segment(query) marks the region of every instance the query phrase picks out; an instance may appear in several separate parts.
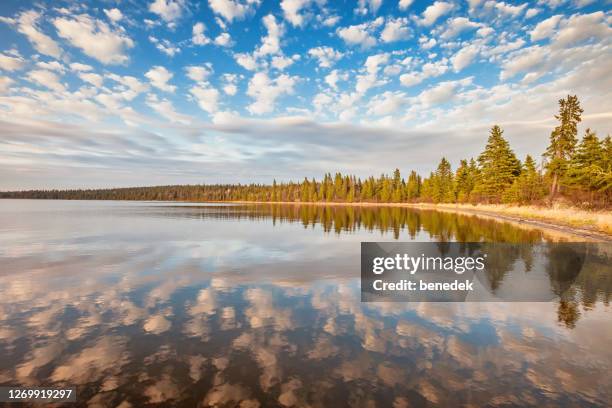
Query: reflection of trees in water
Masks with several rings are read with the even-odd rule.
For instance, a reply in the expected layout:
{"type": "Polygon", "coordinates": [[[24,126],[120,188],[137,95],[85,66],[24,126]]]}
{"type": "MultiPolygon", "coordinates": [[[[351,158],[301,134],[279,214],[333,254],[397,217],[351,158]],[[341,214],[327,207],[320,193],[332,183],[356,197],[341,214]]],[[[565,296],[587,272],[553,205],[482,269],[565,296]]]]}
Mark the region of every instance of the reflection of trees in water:
{"type": "MultiPolygon", "coordinates": [[[[447,253],[446,243],[457,241],[466,244],[460,251],[471,254],[473,250],[468,243],[500,243],[541,244],[547,239],[542,231],[522,229],[511,224],[475,216],[402,207],[374,207],[262,204],[254,205],[193,207],[166,207],[153,209],[156,214],[171,217],[207,219],[224,219],[271,220],[274,225],[285,222],[300,223],[306,228],[321,227],[324,231],[339,234],[356,232],[362,230],[392,235],[394,239],[399,239],[404,231],[412,241],[420,234],[427,234],[429,238],[439,243],[441,253],[447,253]]],[[[606,262],[592,263],[585,269],[573,264],[575,260],[567,248],[549,247],[545,255],[549,262],[546,268],[553,292],[560,298],[558,314],[559,321],[572,328],[580,315],[579,306],[588,311],[600,298],[607,306],[612,292],[612,275],[606,262]]],[[[486,245],[487,261],[486,276],[491,289],[496,291],[508,275],[517,266],[517,262],[522,262],[526,272],[532,271],[535,260],[534,245],[505,246],[501,245],[486,245]]]]}
{"type": "Polygon", "coordinates": [[[260,204],[258,205],[200,207],[168,207],[151,209],[156,214],[170,217],[189,218],[200,218],[264,220],[272,219],[273,224],[285,222],[300,222],[306,228],[318,225],[326,232],[334,232],[338,234],[363,230],[393,234],[394,239],[399,239],[402,232],[406,232],[411,239],[415,239],[419,232],[427,233],[431,239],[442,242],[452,241],[467,242],[541,242],[544,238],[542,231],[521,229],[509,224],[467,215],[440,212],[431,210],[420,210],[403,207],[372,207],[260,204]]]}

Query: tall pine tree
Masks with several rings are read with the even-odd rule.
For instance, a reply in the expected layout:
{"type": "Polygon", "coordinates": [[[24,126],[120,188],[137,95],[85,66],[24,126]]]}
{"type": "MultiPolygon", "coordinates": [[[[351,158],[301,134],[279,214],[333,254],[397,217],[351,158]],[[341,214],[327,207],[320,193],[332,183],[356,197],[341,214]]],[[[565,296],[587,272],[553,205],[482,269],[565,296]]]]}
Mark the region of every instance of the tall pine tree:
{"type": "Polygon", "coordinates": [[[565,99],[559,100],[559,113],[554,117],[559,121],[559,125],[552,131],[550,138],[550,143],[544,155],[548,160],[546,168],[552,179],[551,187],[550,191],[551,199],[560,191],[561,181],[567,169],[570,160],[577,144],[577,126],[580,121],[583,111],[577,96],[568,95],[565,99]]]}

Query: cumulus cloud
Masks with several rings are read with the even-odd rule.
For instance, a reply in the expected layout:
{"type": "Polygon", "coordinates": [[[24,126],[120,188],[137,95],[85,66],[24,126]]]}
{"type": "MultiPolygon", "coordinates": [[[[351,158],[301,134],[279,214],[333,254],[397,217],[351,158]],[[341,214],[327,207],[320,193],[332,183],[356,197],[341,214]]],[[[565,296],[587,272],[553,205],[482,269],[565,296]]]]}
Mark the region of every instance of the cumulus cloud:
{"type": "Polygon", "coordinates": [[[0,20],[16,26],[18,31],[19,32],[27,37],[29,41],[36,50],[41,53],[58,59],[62,55],[62,51],[58,44],[51,38],[41,31],[38,25],[41,15],[39,12],[32,10],[23,12],[15,19],[1,17],[0,20]]]}
{"type": "Polygon", "coordinates": [[[175,123],[187,124],[190,123],[190,118],[186,115],[177,112],[173,104],[169,100],[165,99],[159,99],[155,94],[148,94],[146,101],[147,105],[160,115],[165,118],[175,123]]]}
{"type": "Polygon", "coordinates": [[[65,86],[61,82],[58,75],[52,71],[44,70],[33,70],[28,73],[27,78],[40,86],[45,87],[57,92],[65,92],[66,90],[65,86]]]}
{"type": "Polygon", "coordinates": [[[477,46],[473,45],[467,45],[460,50],[451,58],[451,62],[453,66],[454,71],[458,72],[462,70],[469,65],[472,61],[478,54],[479,50],[477,46]]]}
{"type": "Polygon", "coordinates": [[[17,55],[12,55],[0,53],[0,69],[6,71],[15,71],[21,69],[25,64],[25,60],[21,56],[17,55]]]}
{"type": "Polygon", "coordinates": [[[319,47],[311,48],[308,52],[309,55],[317,59],[320,67],[329,68],[333,66],[336,62],[342,58],[343,54],[331,47],[325,46],[321,46],[319,47]]]}
{"type": "Polygon", "coordinates": [[[104,9],[105,14],[112,22],[116,23],[123,19],[123,15],[121,11],[120,10],[116,8],[111,8],[113,9],[104,9]]]}
{"type": "Polygon", "coordinates": [[[471,77],[460,80],[454,81],[443,81],[434,86],[423,91],[418,95],[417,99],[422,102],[425,106],[429,106],[446,103],[452,100],[456,95],[458,90],[463,87],[470,85],[472,82],[472,78],[471,77]]]}
{"type": "Polygon", "coordinates": [[[204,81],[213,73],[212,64],[208,63],[202,66],[187,66],[185,69],[188,78],[194,81],[199,82],[204,81]]]}
{"type": "Polygon", "coordinates": [[[450,19],[446,29],[440,36],[440,38],[447,40],[455,37],[461,33],[466,30],[480,28],[482,24],[471,21],[465,17],[455,17],[457,18],[450,19]]]}
{"type": "Polygon", "coordinates": [[[333,69],[329,74],[325,76],[324,80],[332,89],[336,91],[338,90],[338,85],[337,87],[338,82],[342,80],[344,81],[348,80],[348,75],[346,72],[342,72],[336,69],[333,69]]]}
{"type": "Polygon", "coordinates": [[[294,91],[294,87],[297,82],[297,77],[284,74],[272,79],[264,72],[256,72],[248,83],[247,94],[255,100],[247,108],[251,113],[259,115],[272,112],[275,108],[275,103],[278,98],[285,94],[292,94],[294,91]]]}
{"type": "Polygon", "coordinates": [[[442,75],[448,71],[448,62],[445,58],[435,62],[430,62],[423,65],[420,72],[411,72],[404,74],[400,75],[400,83],[404,86],[408,87],[416,85],[422,82],[428,78],[437,77],[442,75]]]}
{"type": "Polygon", "coordinates": [[[104,64],[122,64],[127,62],[129,58],[126,51],[134,46],[134,42],[125,33],[122,29],[112,29],[104,22],[93,18],[84,14],[73,17],[60,17],[53,19],[53,23],[57,30],[59,36],[67,40],[74,46],[80,49],[87,55],[98,60],[104,64]]]}
{"type": "Polygon", "coordinates": [[[530,37],[532,41],[536,41],[551,37],[554,33],[558,24],[561,19],[562,15],[556,15],[549,18],[538,23],[530,33],[530,37]]]}
{"type": "Polygon", "coordinates": [[[204,24],[202,22],[198,22],[193,26],[192,31],[192,42],[196,45],[205,45],[209,43],[210,39],[206,37],[204,33],[206,28],[204,24]]]}
{"type": "Polygon", "coordinates": [[[339,28],[337,31],[338,36],[348,45],[358,45],[365,49],[374,46],[377,42],[373,32],[384,23],[383,17],[379,17],[372,21],[357,25],[352,25],[347,27],[339,28]]]}
{"type": "Polygon", "coordinates": [[[102,87],[103,83],[103,77],[100,75],[95,73],[89,72],[79,72],[78,76],[83,81],[91,84],[98,88],[102,87]]]}
{"type": "Polygon", "coordinates": [[[435,1],[434,3],[426,8],[422,14],[422,17],[419,21],[420,24],[426,26],[430,26],[436,22],[439,18],[448,13],[453,9],[453,5],[451,3],[442,1],[435,1]]]}
{"type": "Polygon", "coordinates": [[[398,5],[399,9],[402,10],[407,10],[412,4],[414,0],[399,0],[398,5]]]}
{"type": "Polygon", "coordinates": [[[214,43],[219,46],[224,47],[229,47],[233,46],[233,42],[229,33],[221,33],[214,39],[214,43]]]}
{"type": "Polygon", "coordinates": [[[165,67],[159,66],[153,66],[144,76],[149,79],[151,85],[163,91],[172,93],[176,90],[176,86],[167,83],[173,78],[173,74],[168,71],[165,67]]]}
{"type": "Polygon", "coordinates": [[[267,31],[267,35],[262,38],[261,46],[255,51],[254,55],[257,57],[276,54],[280,52],[280,42],[285,30],[283,25],[277,22],[275,17],[271,14],[269,14],[263,17],[262,21],[267,31]]]}
{"type": "Polygon", "coordinates": [[[389,18],[387,21],[385,26],[381,33],[380,38],[383,42],[388,43],[401,40],[404,40],[410,37],[410,31],[408,27],[408,18],[389,18]]]}
{"type": "Polygon", "coordinates": [[[158,39],[153,36],[149,36],[149,40],[153,43],[158,50],[163,53],[170,57],[174,56],[180,52],[180,48],[176,45],[170,41],[166,39],[158,39]]]}
{"type": "Polygon", "coordinates": [[[219,91],[206,82],[204,82],[192,87],[189,92],[195,98],[197,102],[199,107],[203,110],[211,114],[218,112],[218,107],[219,91]]]}
{"type": "Polygon", "coordinates": [[[0,93],[7,93],[10,88],[10,85],[14,82],[11,78],[2,76],[0,76],[0,93]]]}
{"type": "Polygon", "coordinates": [[[365,15],[369,12],[375,15],[382,4],[382,0],[358,0],[358,5],[355,11],[358,14],[365,15]]]}
{"type": "Polygon", "coordinates": [[[230,24],[233,20],[241,20],[246,16],[254,12],[255,8],[259,6],[261,0],[209,0],[209,5],[213,12],[221,16],[230,24]]]}
{"type": "Polygon", "coordinates": [[[69,66],[71,70],[76,71],[89,71],[93,70],[93,67],[89,65],[76,62],[75,63],[71,63],[69,66]]]}
{"type": "Polygon", "coordinates": [[[165,22],[171,27],[175,26],[177,20],[181,18],[185,5],[184,0],[155,0],[149,4],[149,11],[157,15],[165,22]]]}
{"type": "Polygon", "coordinates": [[[280,6],[283,12],[284,18],[294,26],[298,27],[302,27],[307,20],[313,15],[309,12],[302,14],[302,10],[307,10],[310,5],[314,3],[314,0],[281,0],[280,6]]]}

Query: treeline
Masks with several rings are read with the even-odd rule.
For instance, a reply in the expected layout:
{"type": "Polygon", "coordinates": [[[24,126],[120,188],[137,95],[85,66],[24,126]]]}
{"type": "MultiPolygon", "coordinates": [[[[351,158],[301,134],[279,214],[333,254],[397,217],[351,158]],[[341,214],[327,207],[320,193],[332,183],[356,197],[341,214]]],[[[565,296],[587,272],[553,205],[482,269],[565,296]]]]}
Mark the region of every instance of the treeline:
{"type": "Polygon", "coordinates": [[[499,126],[492,127],[484,150],[475,158],[461,160],[454,172],[447,158],[442,158],[436,170],[424,178],[412,170],[405,179],[397,168],[392,174],[363,179],[350,175],[327,173],[322,180],[305,179],[300,183],[291,182],[285,183],[234,185],[182,185],[89,190],[41,190],[0,193],[0,198],[25,198],[103,200],[227,201],[300,202],[375,202],[492,203],[543,204],[562,197],[576,204],[603,207],[610,205],[612,194],[612,141],[610,136],[600,140],[594,131],[587,129],[579,143],[577,127],[583,112],[578,97],[569,95],[559,101],[558,124],[551,132],[549,145],[543,156],[541,166],[528,154],[522,162],[515,155],[499,126]]]}

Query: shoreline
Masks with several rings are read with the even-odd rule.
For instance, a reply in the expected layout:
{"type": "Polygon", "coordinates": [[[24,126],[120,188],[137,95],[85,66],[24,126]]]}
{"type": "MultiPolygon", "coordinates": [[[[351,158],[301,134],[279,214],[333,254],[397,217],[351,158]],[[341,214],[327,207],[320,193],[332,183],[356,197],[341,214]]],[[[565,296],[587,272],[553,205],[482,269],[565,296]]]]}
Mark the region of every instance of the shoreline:
{"type": "MultiPolygon", "coordinates": [[[[420,203],[404,203],[344,202],[288,202],[284,201],[278,202],[252,201],[219,201],[223,203],[240,204],[271,204],[294,205],[331,206],[376,207],[399,207],[448,212],[490,218],[554,232],[605,242],[612,242],[612,231],[587,226],[592,223],[584,220],[582,225],[575,225],[565,220],[545,216],[546,212],[555,211],[546,207],[495,205],[480,204],[476,205],[468,204],[442,204],[420,203]],[[533,212],[540,212],[540,214],[533,214],[533,212]]],[[[589,213],[594,216],[601,215],[612,218],[612,212],[602,212],[596,213],[570,208],[556,211],[567,211],[585,213],[589,213]]]]}
{"type": "MultiPolygon", "coordinates": [[[[302,206],[353,207],[396,207],[447,212],[475,216],[507,222],[526,228],[540,229],[555,234],[560,234],[568,238],[577,237],[602,242],[612,242],[612,211],[588,211],[570,207],[560,208],[554,208],[535,206],[524,206],[493,204],[458,204],[408,203],[356,202],[333,202],[247,201],[238,200],[234,201],[178,201],[152,200],[65,200],[69,201],[102,201],[135,202],[179,203],[200,204],[250,204],[263,205],[268,204],[302,206]],[[598,228],[598,218],[602,219],[598,228]]],[[[59,199],[33,199],[37,200],[50,200],[55,201],[59,199]]]]}

